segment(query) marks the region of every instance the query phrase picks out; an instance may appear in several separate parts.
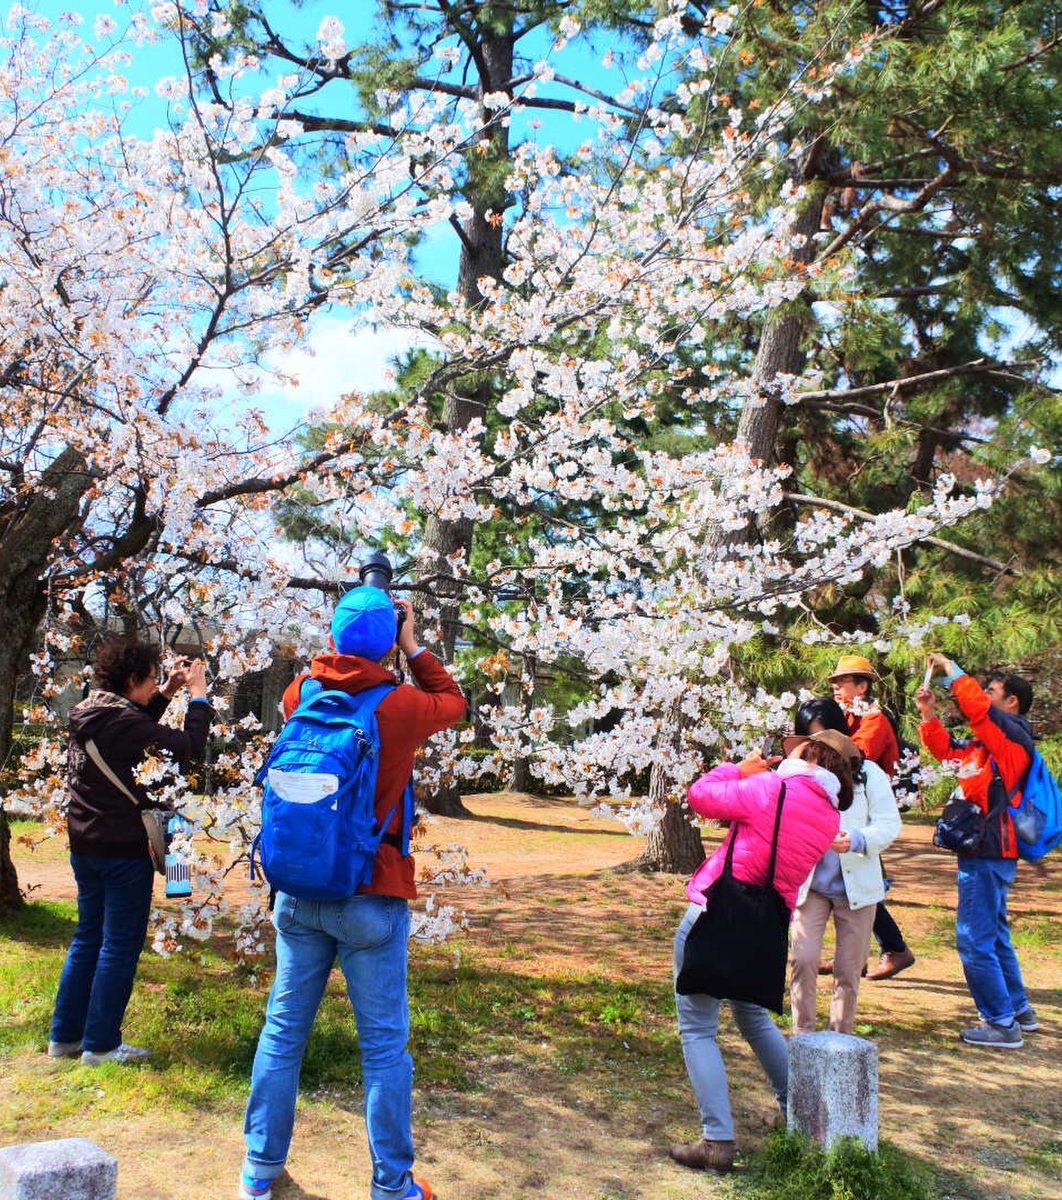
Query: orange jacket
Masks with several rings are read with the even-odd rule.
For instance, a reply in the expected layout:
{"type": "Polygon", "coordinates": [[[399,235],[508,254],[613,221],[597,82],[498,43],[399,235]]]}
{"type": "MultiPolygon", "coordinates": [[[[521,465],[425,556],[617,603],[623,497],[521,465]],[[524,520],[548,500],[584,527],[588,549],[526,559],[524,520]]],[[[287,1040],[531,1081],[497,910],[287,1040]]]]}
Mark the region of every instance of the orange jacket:
{"type": "MultiPolygon", "coordinates": [[[[938,761],[960,760],[961,764],[958,782],[964,796],[978,805],[986,816],[986,846],[979,857],[1010,859],[1017,857],[1017,845],[1012,821],[1005,800],[1006,794],[1018,785],[1030,765],[1033,747],[1031,730],[1025,717],[1000,712],[973,677],[963,674],[952,683],[952,694],[975,736],[964,741],[952,737],[936,716],[920,724],[919,732],[922,743],[938,761]]],[[[1008,807],[1017,807],[1022,793],[1016,791],[1008,807]]]]}
{"type": "MultiPolygon", "coordinates": [[[[418,687],[400,683],[380,703],[376,711],[380,748],[375,804],[377,820],[381,820],[395,807],[388,832],[401,831],[403,792],[413,770],[415,751],[429,736],[459,721],[465,715],[466,706],[463,694],[444,666],[426,649],[409,661],[409,669],[418,687]]],[[[298,705],[302,682],[310,676],[327,688],[354,694],[381,683],[397,683],[395,675],[380,664],[364,658],[332,652],[314,657],[309,674],[302,674],[288,686],[283,697],[283,711],[286,720],[298,705]]],[[[413,899],[417,896],[413,855],[403,856],[398,848],[384,841],[377,852],[371,882],[358,890],[362,892],[413,899]]]]}
{"type": "Polygon", "coordinates": [[[876,708],[860,716],[850,713],[846,714],[849,737],[863,753],[866,759],[875,763],[892,779],[895,773],[900,754],[898,741],[891,722],[885,712],[876,708]]]}

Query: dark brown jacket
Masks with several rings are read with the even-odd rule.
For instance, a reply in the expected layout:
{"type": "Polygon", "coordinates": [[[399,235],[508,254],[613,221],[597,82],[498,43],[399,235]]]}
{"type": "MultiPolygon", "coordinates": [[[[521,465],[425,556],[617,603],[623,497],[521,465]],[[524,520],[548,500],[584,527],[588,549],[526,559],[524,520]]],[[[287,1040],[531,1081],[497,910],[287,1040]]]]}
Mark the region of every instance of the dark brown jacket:
{"type": "Polygon", "coordinates": [[[69,710],[68,777],[69,803],[67,817],[71,852],[107,857],[139,857],[148,855],[147,840],[138,808],[105,777],[87,755],[84,744],[92,738],[103,760],[144,806],[151,806],[148,790],[135,780],[133,772],[149,750],[166,750],[181,764],[203,755],[213,713],[208,703],[190,702],[182,731],[157,723],[170,701],[159,691],[146,706],[140,706],[122,696],[98,689],[69,710]]]}

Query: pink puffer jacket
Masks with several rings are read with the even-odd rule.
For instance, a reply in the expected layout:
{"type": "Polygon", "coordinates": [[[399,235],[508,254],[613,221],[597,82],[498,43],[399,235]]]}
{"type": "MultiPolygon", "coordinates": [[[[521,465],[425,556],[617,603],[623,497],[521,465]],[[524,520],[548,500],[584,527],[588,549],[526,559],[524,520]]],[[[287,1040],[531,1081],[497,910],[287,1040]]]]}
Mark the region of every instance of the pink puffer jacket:
{"type": "MultiPolygon", "coordinates": [[[[775,772],[767,770],[742,778],[736,764],[723,762],[691,785],[688,795],[690,806],[700,816],[731,821],[737,827],[732,870],[737,879],[758,885],[766,882],[778,795],[783,781],[775,772]]],[[[778,842],[775,887],[792,911],[800,888],[839,830],[839,815],[823,787],[810,775],[795,775],[785,779],[786,791],[778,842]]],[[[722,872],[727,841],[701,866],[687,884],[686,893],[691,903],[704,904],[704,892],[722,872]]]]}

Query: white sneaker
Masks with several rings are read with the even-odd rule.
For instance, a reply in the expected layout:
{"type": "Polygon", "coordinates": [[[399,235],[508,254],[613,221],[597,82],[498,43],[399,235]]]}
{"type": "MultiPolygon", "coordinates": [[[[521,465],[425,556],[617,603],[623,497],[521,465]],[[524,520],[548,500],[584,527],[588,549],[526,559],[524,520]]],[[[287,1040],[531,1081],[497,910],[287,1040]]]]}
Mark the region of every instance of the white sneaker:
{"type": "Polygon", "coordinates": [[[143,1062],[150,1057],[150,1049],[123,1043],[113,1050],[106,1052],[100,1052],[84,1051],[81,1056],[81,1060],[84,1065],[99,1065],[106,1062],[113,1061],[126,1064],[143,1062]]]}
{"type": "Polygon", "coordinates": [[[68,1043],[51,1041],[48,1044],[47,1053],[49,1057],[58,1058],[75,1057],[81,1055],[83,1048],[83,1042],[80,1041],[68,1043]]]}

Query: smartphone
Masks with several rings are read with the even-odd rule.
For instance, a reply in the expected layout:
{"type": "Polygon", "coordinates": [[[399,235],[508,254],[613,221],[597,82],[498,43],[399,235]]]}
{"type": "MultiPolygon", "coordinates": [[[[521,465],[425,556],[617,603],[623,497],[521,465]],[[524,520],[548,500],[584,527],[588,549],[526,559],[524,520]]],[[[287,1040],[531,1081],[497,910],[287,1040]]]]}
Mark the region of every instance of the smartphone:
{"type": "Polygon", "coordinates": [[[765,760],[776,754],[777,737],[772,735],[766,738],[761,748],[761,755],[765,760]]]}
{"type": "Polygon", "coordinates": [[[932,664],[928,664],[926,668],[922,683],[922,688],[926,690],[930,688],[934,672],[934,668],[932,664]]]}

